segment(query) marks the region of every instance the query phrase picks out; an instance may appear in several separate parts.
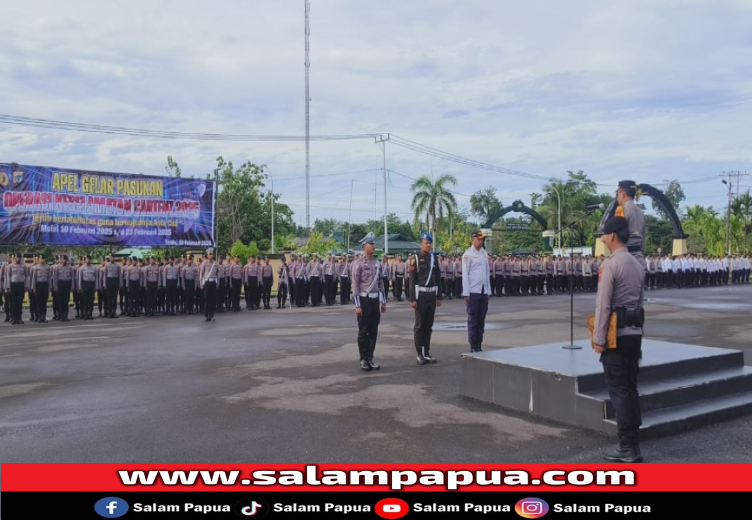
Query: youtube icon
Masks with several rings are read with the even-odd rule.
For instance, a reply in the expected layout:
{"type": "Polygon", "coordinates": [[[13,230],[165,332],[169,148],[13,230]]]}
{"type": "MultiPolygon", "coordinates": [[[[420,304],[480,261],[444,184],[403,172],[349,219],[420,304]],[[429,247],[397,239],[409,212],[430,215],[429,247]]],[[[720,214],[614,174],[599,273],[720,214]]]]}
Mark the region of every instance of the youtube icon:
{"type": "Polygon", "coordinates": [[[403,517],[410,511],[410,506],[403,500],[395,498],[388,498],[380,501],[375,505],[374,512],[382,518],[391,519],[398,519],[403,517]]]}

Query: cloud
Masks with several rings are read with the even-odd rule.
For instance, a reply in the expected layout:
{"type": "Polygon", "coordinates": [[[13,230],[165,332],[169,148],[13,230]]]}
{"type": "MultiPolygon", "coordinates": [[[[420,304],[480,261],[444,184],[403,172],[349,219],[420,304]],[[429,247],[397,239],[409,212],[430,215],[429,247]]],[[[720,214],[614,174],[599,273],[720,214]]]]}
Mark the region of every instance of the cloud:
{"type": "MultiPolygon", "coordinates": [[[[584,170],[608,191],[622,177],[646,179],[713,177],[723,170],[750,169],[752,158],[747,135],[752,87],[749,68],[740,66],[752,59],[749,1],[598,2],[594,0],[520,2],[388,0],[376,4],[331,0],[311,3],[311,131],[314,135],[389,132],[453,153],[545,177],[565,175],[566,170],[584,170]]],[[[0,54],[0,113],[130,127],[196,132],[303,135],[304,131],[303,2],[163,1],[134,0],[128,3],[33,0],[1,5],[0,15],[8,21],[0,54]]],[[[167,155],[173,155],[187,174],[202,176],[213,169],[217,155],[270,165],[285,202],[305,203],[303,143],[228,143],[147,139],[3,126],[0,148],[5,160],[65,167],[162,174],[167,155]]],[[[348,218],[352,186],[353,217],[363,220],[383,211],[382,153],[372,140],[311,143],[311,191],[312,217],[348,218]],[[365,170],[370,172],[326,178],[322,174],[365,170]]],[[[450,172],[459,178],[458,192],[471,193],[492,183],[504,201],[526,200],[543,186],[540,181],[493,174],[446,162],[387,144],[387,168],[409,175],[450,172]]],[[[410,180],[394,175],[389,182],[389,209],[410,217],[410,180]]],[[[710,183],[686,185],[687,198],[723,207],[726,191],[710,183]]],[[[295,206],[297,219],[305,215],[305,207],[295,206]]]]}

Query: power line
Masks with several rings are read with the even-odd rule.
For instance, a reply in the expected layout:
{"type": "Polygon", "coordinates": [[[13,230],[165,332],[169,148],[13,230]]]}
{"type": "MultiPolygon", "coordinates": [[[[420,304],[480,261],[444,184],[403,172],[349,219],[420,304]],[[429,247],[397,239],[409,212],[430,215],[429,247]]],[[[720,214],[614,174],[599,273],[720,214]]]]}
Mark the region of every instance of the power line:
{"type": "Polygon", "coordinates": [[[513,170],[470,159],[421,144],[401,137],[394,134],[390,134],[395,145],[421,153],[439,158],[448,161],[466,165],[481,169],[498,173],[526,178],[541,180],[548,182],[550,179],[546,177],[513,170]]]}
{"type": "MultiPolygon", "coordinates": [[[[127,135],[139,137],[152,137],[164,139],[178,139],[216,141],[239,141],[243,142],[252,141],[275,142],[305,142],[306,136],[236,134],[198,133],[166,131],[69,122],[0,114],[0,123],[12,125],[35,127],[103,134],[122,135],[127,135]]],[[[372,139],[381,134],[343,134],[341,135],[327,135],[309,136],[309,140],[320,141],[337,141],[367,139],[372,139]]]]}

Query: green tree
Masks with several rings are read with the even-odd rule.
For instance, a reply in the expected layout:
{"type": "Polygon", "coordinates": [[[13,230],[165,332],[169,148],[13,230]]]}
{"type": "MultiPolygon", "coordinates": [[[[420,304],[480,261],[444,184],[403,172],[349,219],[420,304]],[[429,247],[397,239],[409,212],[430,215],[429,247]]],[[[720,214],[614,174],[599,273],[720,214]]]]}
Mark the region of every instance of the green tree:
{"type": "Polygon", "coordinates": [[[165,166],[165,170],[169,177],[181,178],[182,173],[177,161],[174,161],[171,155],[167,157],[167,166],[165,166]]]}
{"type": "Polygon", "coordinates": [[[489,186],[472,194],[470,198],[470,208],[473,214],[479,217],[485,223],[495,214],[503,208],[502,203],[497,197],[495,188],[493,186],[489,186]]]}
{"type": "MultiPolygon", "coordinates": [[[[401,221],[399,217],[394,213],[387,214],[388,234],[401,234],[411,240],[415,239],[414,233],[412,227],[408,221],[401,221]]],[[[365,227],[368,232],[372,232],[377,236],[383,235],[384,231],[384,223],[382,218],[377,220],[371,219],[366,222],[365,227]]]]}
{"type": "Polygon", "coordinates": [[[329,218],[325,219],[316,219],[313,226],[312,232],[320,233],[326,237],[330,236],[334,232],[342,232],[346,231],[347,223],[333,218],[329,218]]]}
{"type": "Polygon", "coordinates": [[[258,240],[258,246],[259,250],[263,253],[269,253],[271,250],[271,240],[266,238],[265,238],[258,240]]]}
{"type": "Polygon", "coordinates": [[[244,244],[238,239],[232,246],[229,252],[232,256],[238,256],[241,265],[246,265],[248,259],[251,255],[250,251],[248,246],[244,244]]]}
{"type": "Polygon", "coordinates": [[[350,250],[356,251],[359,250],[358,242],[367,235],[368,231],[365,224],[354,223],[349,225],[349,229],[350,230],[346,229],[344,238],[345,242],[344,244],[347,248],[349,240],[349,243],[350,250]]]}
{"type": "Polygon", "coordinates": [[[312,232],[307,244],[297,251],[306,254],[318,253],[325,256],[332,248],[332,243],[324,240],[323,234],[321,233],[312,232]]]}
{"type": "Polygon", "coordinates": [[[292,219],[293,211],[286,205],[278,202],[280,195],[264,189],[267,176],[261,167],[249,162],[237,167],[220,156],[217,160],[217,167],[212,180],[217,180],[218,190],[216,212],[218,243],[220,249],[229,247],[239,239],[244,243],[271,237],[271,203],[274,199],[275,234],[289,234],[296,228],[292,219]]]}
{"type": "MultiPolygon", "coordinates": [[[[682,214],[680,205],[686,198],[680,183],[678,180],[674,180],[670,181],[666,180],[667,186],[663,193],[669,201],[680,218],[682,214]]],[[[652,205],[653,210],[661,216],[664,220],[668,220],[668,216],[657,202],[653,198],[652,205]]]]}
{"type": "Polygon", "coordinates": [[[449,190],[449,186],[455,186],[457,182],[456,178],[450,174],[443,174],[434,182],[430,176],[424,175],[415,180],[411,187],[413,195],[412,208],[417,218],[425,213],[425,222],[430,231],[439,232],[445,216],[449,216],[452,212],[456,211],[457,204],[454,196],[449,190]]]}

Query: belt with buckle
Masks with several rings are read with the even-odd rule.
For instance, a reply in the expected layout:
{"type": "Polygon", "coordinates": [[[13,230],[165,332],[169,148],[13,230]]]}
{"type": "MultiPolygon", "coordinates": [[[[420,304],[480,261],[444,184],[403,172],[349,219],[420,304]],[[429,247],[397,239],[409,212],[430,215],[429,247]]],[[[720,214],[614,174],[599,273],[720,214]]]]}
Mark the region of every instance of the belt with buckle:
{"type": "Polygon", "coordinates": [[[437,291],[437,287],[432,287],[418,286],[417,288],[418,292],[421,292],[434,293],[437,291]]]}
{"type": "Polygon", "coordinates": [[[379,298],[379,293],[362,293],[358,296],[366,298],[372,298],[376,299],[379,298]]]}

